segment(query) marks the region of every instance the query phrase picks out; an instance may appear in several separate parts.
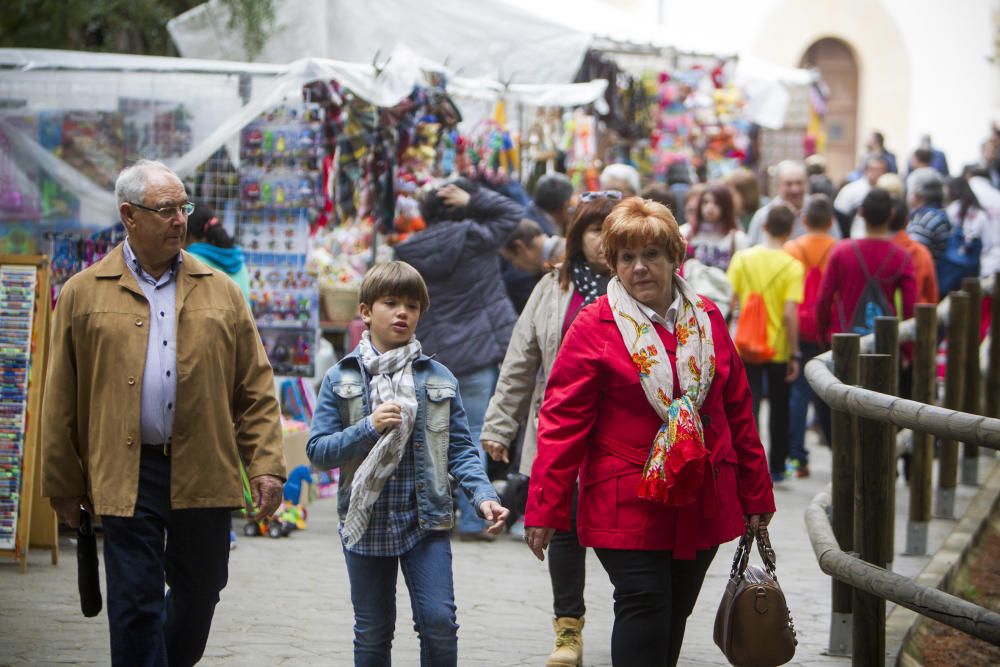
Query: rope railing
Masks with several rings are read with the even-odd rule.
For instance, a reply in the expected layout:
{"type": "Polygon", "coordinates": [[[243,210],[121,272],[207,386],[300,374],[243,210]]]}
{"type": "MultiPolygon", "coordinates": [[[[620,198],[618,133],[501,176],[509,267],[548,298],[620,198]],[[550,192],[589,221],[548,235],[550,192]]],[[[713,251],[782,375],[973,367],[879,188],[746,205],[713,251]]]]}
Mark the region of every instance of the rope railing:
{"type": "MultiPolygon", "coordinates": [[[[905,554],[925,554],[931,510],[934,436],[940,439],[936,518],[953,518],[959,463],[959,443],[963,443],[962,483],[978,484],[978,446],[1000,450],[1000,383],[1000,346],[990,345],[985,356],[979,346],[981,295],[1000,285],[997,278],[963,280],[963,291],[953,292],[938,306],[917,305],[915,317],[901,323],[895,318],[877,318],[873,335],[836,334],[830,351],[807,363],[805,377],[818,396],[831,407],[833,465],[831,490],[816,497],[806,511],[807,530],[822,571],[833,578],[829,654],[852,656],[852,665],[882,664],[885,653],[885,601],[891,601],[984,640],[1000,644],[1000,614],[893,573],[896,462],[903,437],[897,437],[897,428],[911,429],[910,502],[905,554]],[[947,329],[947,358],[942,406],[936,406],[938,322],[947,329]],[[912,344],[912,398],[899,396],[900,345],[912,344]],[[986,392],[981,391],[984,357],[986,361],[986,392]]],[[[991,326],[1000,322],[1000,298],[993,296],[991,326]]]]}

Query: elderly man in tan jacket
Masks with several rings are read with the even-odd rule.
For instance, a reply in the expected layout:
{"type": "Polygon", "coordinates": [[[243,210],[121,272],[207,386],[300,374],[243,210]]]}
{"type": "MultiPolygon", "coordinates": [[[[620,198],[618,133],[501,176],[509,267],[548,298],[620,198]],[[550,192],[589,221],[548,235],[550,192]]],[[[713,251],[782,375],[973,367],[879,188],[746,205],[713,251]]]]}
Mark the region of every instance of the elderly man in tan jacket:
{"type": "Polygon", "coordinates": [[[243,503],[240,460],[245,462],[255,503],[263,516],[277,509],[285,476],[279,408],[274,392],[272,371],[241,290],[227,277],[182,250],[191,205],[180,179],[161,163],[141,161],[120,173],[115,193],[128,238],[99,263],[74,276],[64,285],[55,311],[42,419],[42,491],[63,520],[76,526],[82,507],[102,516],[112,665],[192,665],[202,657],[219,594],[228,580],[229,512],[243,503]]]}

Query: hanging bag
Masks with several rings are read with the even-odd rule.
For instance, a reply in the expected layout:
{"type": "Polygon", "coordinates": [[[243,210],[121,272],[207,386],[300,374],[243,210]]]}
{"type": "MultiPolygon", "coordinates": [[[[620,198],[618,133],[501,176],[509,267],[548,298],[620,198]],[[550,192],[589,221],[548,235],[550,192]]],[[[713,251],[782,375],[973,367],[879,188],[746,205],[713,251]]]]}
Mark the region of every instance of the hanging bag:
{"type": "MultiPolygon", "coordinates": [[[[886,253],[881,263],[875,272],[870,273],[864,259],[857,242],[852,240],[851,243],[865,278],[865,285],[853,312],[849,329],[842,328],[845,332],[866,335],[874,332],[875,318],[885,316],[895,316],[895,311],[889,302],[882,287],[882,283],[877,276],[892,256],[892,252],[886,253]]],[[[892,246],[896,252],[903,252],[892,246]]],[[[895,280],[894,276],[889,280],[895,280]]],[[[843,324],[842,310],[841,317],[843,324]]]]}
{"type": "Polygon", "coordinates": [[[804,297],[802,303],[798,307],[798,314],[799,338],[803,341],[816,343],[820,342],[817,311],[816,306],[819,297],[819,293],[822,280],[824,262],[834,244],[830,244],[824,252],[819,261],[814,264],[809,263],[805,247],[800,242],[794,241],[800,249],[805,260],[806,273],[804,283],[804,297]]]}
{"type": "MultiPolygon", "coordinates": [[[[741,305],[734,337],[734,343],[742,360],[747,363],[756,364],[768,363],[774,356],[776,350],[769,344],[768,328],[769,314],[762,295],[763,290],[754,290],[745,267],[743,267],[744,276],[751,289],[745,303],[741,305]]],[[[768,287],[785,271],[787,264],[774,274],[764,289],[768,287]]]]}
{"type": "Polygon", "coordinates": [[[982,240],[978,237],[966,240],[962,220],[960,223],[953,226],[945,251],[937,261],[935,266],[937,274],[940,294],[947,294],[952,291],[960,289],[963,278],[979,276],[980,270],[980,262],[982,247],[982,240]]]}
{"type": "Polygon", "coordinates": [[[737,667],[776,667],[790,661],[794,656],[797,641],[793,621],[775,573],[775,555],[765,526],[760,526],[755,536],[763,567],[748,564],[754,533],[748,524],[735,553],[730,578],[717,613],[714,630],[714,640],[731,664],[737,667]]]}

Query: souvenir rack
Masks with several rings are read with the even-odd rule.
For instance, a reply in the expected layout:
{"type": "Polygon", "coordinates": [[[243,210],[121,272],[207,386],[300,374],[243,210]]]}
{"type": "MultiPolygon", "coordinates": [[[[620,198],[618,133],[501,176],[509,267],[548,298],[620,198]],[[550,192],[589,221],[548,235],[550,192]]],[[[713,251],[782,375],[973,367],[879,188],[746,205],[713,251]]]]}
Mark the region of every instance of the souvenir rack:
{"type": "Polygon", "coordinates": [[[29,545],[50,548],[53,565],[58,563],[58,528],[56,515],[40,495],[39,451],[41,422],[40,415],[47,361],[51,307],[49,258],[37,255],[0,255],[0,557],[9,556],[18,562],[22,573],[27,569],[29,545]]]}

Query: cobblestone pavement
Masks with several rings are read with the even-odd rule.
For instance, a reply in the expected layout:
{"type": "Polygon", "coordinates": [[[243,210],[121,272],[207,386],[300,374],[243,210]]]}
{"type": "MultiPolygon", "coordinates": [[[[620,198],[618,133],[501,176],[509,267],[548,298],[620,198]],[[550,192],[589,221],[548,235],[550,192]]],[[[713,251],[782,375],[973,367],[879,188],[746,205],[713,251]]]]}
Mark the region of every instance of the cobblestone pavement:
{"type": "MultiPolygon", "coordinates": [[[[222,596],[203,664],[234,666],[261,665],[352,665],[352,612],[344,561],[335,530],[335,505],[331,498],[312,505],[309,529],[280,540],[241,537],[231,559],[229,584],[222,596]]],[[[543,665],[551,647],[551,594],[546,565],[535,560],[524,545],[504,536],[493,544],[453,542],[455,579],[459,625],[459,664],[463,666],[543,665]]],[[[0,665],[53,664],[102,665],[109,663],[106,614],[86,620],[79,613],[75,584],[75,555],[68,541],[62,548],[59,567],[51,567],[47,551],[33,552],[27,575],[21,575],[13,564],[0,563],[0,665]]],[[[848,665],[849,659],[825,656],[830,620],[830,580],[819,571],[802,520],[806,503],[829,482],[830,451],[813,444],[812,478],[790,480],[776,489],[778,511],[770,530],[778,558],[778,573],[795,619],[800,643],[793,666],[848,665]]],[[[680,664],[695,666],[727,664],[711,639],[715,612],[727,579],[734,543],[722,546],[711,568],[688,627],[680,664]]],[[[596,557],[588,556],[586,600],[585,665],[610,665],[611,586],[596,557]]],[[[419,655],[405,587],[400,580],[394,664],[419,665],[419,655]]],[[[897,554],[903,547],[907,497],[902,481],[897,484],[897,554]]],[[[927,559],[896,555],[895,570],[913,577],[927,559]]],[[[955,522],[935,521],[930,536],[932,550],[939,546],[955,522]]],[[[955,506],[960,516],[976,489],[960,486],[955,506]]],[[[992,460],[983,458],[983,479],[992,460]]]]}

